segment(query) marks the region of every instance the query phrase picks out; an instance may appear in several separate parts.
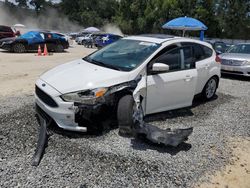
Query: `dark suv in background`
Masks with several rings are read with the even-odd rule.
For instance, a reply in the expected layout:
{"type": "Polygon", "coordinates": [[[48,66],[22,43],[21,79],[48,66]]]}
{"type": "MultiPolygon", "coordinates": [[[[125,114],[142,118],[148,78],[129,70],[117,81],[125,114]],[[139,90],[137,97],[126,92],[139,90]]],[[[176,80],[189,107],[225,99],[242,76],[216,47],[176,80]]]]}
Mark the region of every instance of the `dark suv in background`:
{"type": "Polygon", "coordinates": [[[15,31],[15,29],[11,28],[12,27],[0,25],[0,39],[12,37],[14,37],[19,34],[21,33],[15,31]]]}

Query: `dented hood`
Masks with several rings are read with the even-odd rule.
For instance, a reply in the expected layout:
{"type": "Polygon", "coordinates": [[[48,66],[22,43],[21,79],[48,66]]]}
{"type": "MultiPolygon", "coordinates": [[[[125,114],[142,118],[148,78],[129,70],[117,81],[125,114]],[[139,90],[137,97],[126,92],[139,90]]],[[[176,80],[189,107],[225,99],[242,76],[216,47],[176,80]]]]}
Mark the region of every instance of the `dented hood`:
{"type": "Polygon", "coordinates": [[[81,59],[72,62],[60,65],[54,68],[43,74],[40,78],[45,82],[54,88],[58,91],[63,94],[83,90],[92,89],[100,87],[107,87],[124,82],[128,81],[129,77],[129,73],[111,69],[92,64],[81,59]]]}

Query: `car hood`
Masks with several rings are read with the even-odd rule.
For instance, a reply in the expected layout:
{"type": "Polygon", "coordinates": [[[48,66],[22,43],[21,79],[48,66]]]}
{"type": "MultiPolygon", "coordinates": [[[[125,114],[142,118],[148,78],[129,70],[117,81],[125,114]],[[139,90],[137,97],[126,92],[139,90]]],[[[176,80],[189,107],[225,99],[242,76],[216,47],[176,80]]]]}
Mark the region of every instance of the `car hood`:
{"type": "Polygon", "coordinates": [[[222,59],[238,60],[244,61],[245,60],[250,60],[250,54],[246,54],[234,53],[223,53],[225,54],[221,54],[220,57],[222,59]]]}
{"type": "Polygon", "coordinates": [[[92,64],[81,59],[72,62],[60,65],[52,69],[40,76],[41,81],[42,80],[54,88],[62,94],[83,90],[92,89],[102,87],[107,87],[128,81],[129,79],[129,73],[115,70],[107,68],[92,64]]]}

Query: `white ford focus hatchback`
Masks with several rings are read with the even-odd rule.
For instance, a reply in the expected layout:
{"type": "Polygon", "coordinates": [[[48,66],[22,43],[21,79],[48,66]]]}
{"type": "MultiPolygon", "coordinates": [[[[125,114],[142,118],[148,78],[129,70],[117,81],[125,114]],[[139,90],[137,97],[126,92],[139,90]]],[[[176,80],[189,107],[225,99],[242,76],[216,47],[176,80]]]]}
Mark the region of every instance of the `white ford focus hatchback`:
{"type": "Polygon", "coordinates": [[[112,119],[118,122],[119,126],[127,126],[132,124],[134,119],[135,104],[140,104],[143,116],[155,113],[184,107],[191,106],[195,95],[200,94],[207,100],[212,99],[214,96],[219,83],[220,75],[220,60],[210,44],[196,40],[186,38],[149,35],[145,36],[133,36],[122,39],[112,44],[81,59],[55,67],[47,72],[40,76],[36,83],[36,93],[35,91],[37,113],[47,119],[53,120],[60,127],[67,130],[84,132],[101,128],[102,123],[108,119],[112,119]]]}

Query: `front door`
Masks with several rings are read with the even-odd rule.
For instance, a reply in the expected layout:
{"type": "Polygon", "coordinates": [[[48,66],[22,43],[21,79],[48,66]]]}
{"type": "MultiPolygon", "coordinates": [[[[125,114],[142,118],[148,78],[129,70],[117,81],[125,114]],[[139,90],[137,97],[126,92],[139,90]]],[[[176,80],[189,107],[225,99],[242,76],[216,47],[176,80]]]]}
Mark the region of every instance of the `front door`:
{"type": "Polygon", "coordinates": [[[147,93],[146,110],[146,114],[155,113],[178,108],[184,107],[192,105],[192,101],[194,96],[197,80],[197,71],[195,68],[195,62],[193,58],[192,49],[191,47],[177,47],[165,53],[150,63],[151,64],[148,69],[150,69],[154,63],[164,63],[169,65],[169,71],[164,73],[156,73],[152,74],[148,70],[147,83],[147,93]]]}

